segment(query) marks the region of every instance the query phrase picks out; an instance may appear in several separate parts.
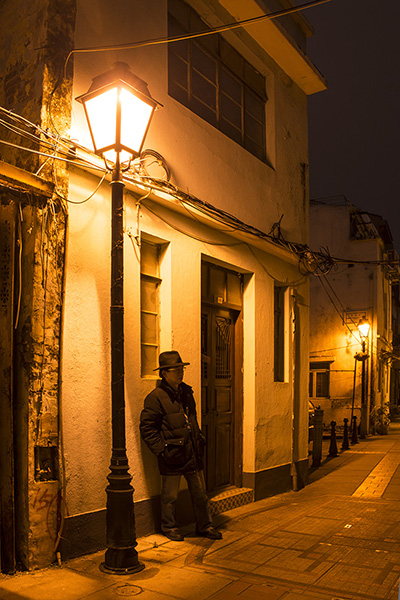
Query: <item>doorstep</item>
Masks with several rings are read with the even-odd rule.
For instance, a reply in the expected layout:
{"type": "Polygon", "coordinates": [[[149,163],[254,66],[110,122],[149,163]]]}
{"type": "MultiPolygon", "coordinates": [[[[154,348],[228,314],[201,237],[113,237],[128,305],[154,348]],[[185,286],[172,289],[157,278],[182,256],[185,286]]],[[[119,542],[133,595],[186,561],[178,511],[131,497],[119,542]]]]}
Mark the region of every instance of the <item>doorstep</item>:
{"type": "Polygon", "coordinates": [[[235,487],[220,493],[210,498],[210,511],[213,516],[229,510],[254,502],[254,490],[251,488],[241,488],[235,487]]]}

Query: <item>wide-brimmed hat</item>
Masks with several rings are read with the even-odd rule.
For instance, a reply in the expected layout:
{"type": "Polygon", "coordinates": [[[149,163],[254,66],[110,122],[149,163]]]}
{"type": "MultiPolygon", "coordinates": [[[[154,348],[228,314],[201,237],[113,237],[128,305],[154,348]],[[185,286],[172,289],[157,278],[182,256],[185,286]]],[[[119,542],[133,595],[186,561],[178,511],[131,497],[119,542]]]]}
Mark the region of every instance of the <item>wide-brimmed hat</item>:
{"type": "Polygon", "coordinates": [[[159,365],[154,371],[176,367],[181,366],[189,365],[191,363],[183,362],[178,352],[176,351],[167,351],[160,353],[159,358],[159,365]]]}

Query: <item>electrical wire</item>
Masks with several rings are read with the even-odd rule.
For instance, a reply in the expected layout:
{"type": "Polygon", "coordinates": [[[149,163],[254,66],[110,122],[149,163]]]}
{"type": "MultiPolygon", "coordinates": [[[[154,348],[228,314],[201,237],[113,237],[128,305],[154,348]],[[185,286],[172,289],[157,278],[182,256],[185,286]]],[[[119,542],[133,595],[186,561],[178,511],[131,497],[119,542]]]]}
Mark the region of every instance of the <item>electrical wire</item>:
{"type": "MultiPolygon", "coordinates": [[[[338,308],[334,300],[327,289],[322,278],[319,278],[318,280],[326,293],[331,303],[341,320],[342,322],[343,320],[343,315],[341,311],[338,308]]],[[[347,326],[349,330],[350,331],[351,331],[349,327],[347,326]]]]}
{"type": "Polygon", "coordinates": [[[9,119],[33,130],[36,133],[31,133],[0,118],[0,125],[19,136],[27,140],[32,141],[51,150],[52,154],[46,152],[42,152],[4,140],[0,140],[0,143],[35,154],[47,157],[46,163],[51,158],[79,166],[90,166],[90,168],[103,172],[107,172],[107,170],[82,157],[77,158],[73,158],[71,152],[78,148],[82,149],[87,152],[87,149],[80,145],[77,141],[64,138],[58,135],[56,136],[52,133],[29,121],[23,117],[0,106],[0,113],[4,113],[9,119]],[[53,156],[57,152],[62,156],[53,156]]]}
{"type": "Polygon", "coordinates": [[[318,350],[310,351],[310,362],[317,362],[318,357],[322,353],[326,353],[341,350],[345,350],[350,347],[350,348],[359,347],[359,340],[356,345],[356,343],[355,343],[343,346],[336,347],[330,348],[326,348],[318,350]]]}
{"type": "Polygon", "coordinates": [[[150,212],[156,216],[170,227],[175,230],[191,238],[209,245],[218,246],[224,246],[228,247],[242,245],[243,242],[228,243],[224,242],[215,242],[200,237],[183,230],[166,219],[154,210],[150,208],[146,203],[142,205],[150,212]]]}
{"type": "Polygon", "coordinates": [[[35,173],[36,176],[39,176],[40,173],[49,162],[53,159],[53,173],[56,177],[54,166],[55,165],[54,160],[57,156],[57,152],[59,151],[59,144],[57,144],[52,155],[49,156],[40,166],[35,173]]]}
{"type": "MultiPolygon", "coordinates": [[[[335,302],[332,297],[328,291],[324,281],[326,282],[326,277],[324,278],[318,278],[318,280],[321,284],[327,295],[332,305],[339,316],[342,322],[346,327],[354,339],[359,343],[359,339],[357,337],[354,332],[345,321],[343,317],[343,313],[338,308],[335,302]]],[[[341,307],[344,312],[345,310],[336,293],[333,292],[338,300],[341,307]]],[[[329,287],[333,290],[332,286],[329,283],[329,287]]],[[[357,327],[357,325],[353,320],[353,324],[357,327]]]]}
{"type": "MultiPolygon", "coordinates": [[[[200,212],[209,216],[211,215],[214,220],[230,228],[224,231],[230,232],[240,230],[256,236],[262,239],[266,239],[275,243],[296,255],[299,259],[299,270],[302,275],[308,275],[313,274],[319,276],[326,275],[336,266],[335,259],[330,254],[327,248],[321,247],[319,251],[313,251],[305,244],[294,243],[284,239],[279,228],[279,237],[273,232],[273,227],[269,234],[261,231],[256,228],[241,221],[235,216],[193,196],[184,192],[171,183],[144,176],[138,178],[133,175],[129,174],[128,178],[133,184],[149,186],[153,191],[166,193],[172,196],[184,206],[188,205],[200,212]]],[[[375,265],[378,262],[383,266],[391,264],[387,261],[358,261],[363,264],[375,265]]],[[[340,259],[341,264],[351,264],[355,262],[350,259],[340,259]]]]}
{"type": "Polygon", "coordinates": [[[126,210],[124,210],[124,230],[127,234],[131,241],[134,252],[138,263],[140,263],[140,254],[137,253],[136,246],[138,247],[140,253],[141,242],[140,237],[140,214],[141,202],[149,196],[152,190],[149,190],[145,195],[139,198],[136,202],[136,235],[133,235],[132,231],[132,227],[126,227],[125,220],[126,222],[126,210]]]}
{"type": "MultiPolygon", "coordinates": [[[[290,242],[283,237],[281,230],[282,215],[279,221],[273,224],[268,234],[244,222],[233,215],[181,190],[169,181],[170,173],[168,166],[160,154],[152,150],[146,150],[143,154],[143,160],[149,156],[153,156],[165,171],[167,180],[154,178],[144,173],[130,172],[125,175],[125,179],[136,185],[145,187],[150,191],[166,193],[179,201],[192,218],[198,219],[195,214],[187,209],[193,209],[212,218],[217,222],[226,227],[222,232],[242,231],[277,244],[296,255],[299,260],[299,271],[303,276],[313,274],[317,276],[325,275],[338,264],[351,264],[380,265],[395,269],[398,261],[363,261],[336,257],[332,257],[327,248],[322,247],[317,251],[313,251],[305,244],[290,242]]],[[[75,141],[62,138],[42,129],[19,115],[0,107],[0,112],[5,114],[8,118],[29,128],[36,132],[40,132],[45,139],[15,126],[11,125],[0,119],[0,123],[8,127],[11,131],[39,144],[44,144],[52,153],[42,152],[3,140],[0,142],[12,147],[46,157],[47,161],[52,160],[60,160],[66,163],[82,168],[89,168],[107,174],[108,170],[82,157],[72,158],[71,149],[80,148],[86,150],[75,141]]],[[[58,193],[59,197],[72,204],[83,203],[92,198],[104,179],[103,178],[93,193],[87,198],[79,202],[68,200],[58,193]]]]}
{"type": "Polygon", "coordinates": [[[94,191],[86,198],[84,200],[78,201],[73,201],[68,198],[65,198],[66,202],[70,204],[79,205],[83,204],[87,202],[92,198],[93,198],[101,186],[104,181],[107,174],[107,171],[100,180],[94,191]]]}
{"type": "MultiPolygon", "coordinates": [[[[322,277],[317,279],[321,284],[335,310],[338,314],[343,324],[348,330],[352,337],[356,340],[356,344],[353,344],[352,347],[357,344],[358,345],[360,344],[360,340],[355,333],[349,326],[345,321],[343,317],[343,313],[347,312],[343,304],[331,285],[328,281],[326,277],[322,277]],[[339,304],[343,312],[339,310],[335,302],[325,286],[325,283],[331,289],[339,304]]],[[[378,346],[374,343],[370,341],[370,346],[372,351],[378,356],[378,346]]],[[[350,316],[351,321],[357,331],[358,325],[350,316]]]]}
{"type": "Polygon", "coordinates": [[[49,144],[46,140],[42,139],[42,140],[36,135],[31,133],[4,120],[0,118],[0,125],[9,131],[29,141],[34,141],[35,143],[49,146],[50,149],[53,149],[53,146],[49,144]]]}
{"type": "MultiPolygon", "coordinates": [[[[25,118],[17,114],[2,107],[0,107],[0,112],[6,115],[10,119],[31,129],[37,133],[31,133],[1,119],[0,121],[4,126],[8,125],[9,128],[16,133],[26,137],[28,139],[32,139],[41,144],[50,144],[46,138],[50,138],[51,139],[59,144],[64,146],[66,150],[70,150],[71,146],[71,140],[65,139],[58,135],[56,136],[51,132],[42,128],[42,127],[31,122],[25,118]]],[[[54,144],[49,147],[54,148],[54,144]]]]}
{"type": "Polygon", "coordinates": [[[14,329],[17,329],[18,324],[19,320],[21,303],[22,287],[22,257],[23,247],[22,228],[23,216],[22,212],[21,203],[18,203],[18,211],[19,215],[17,229],[17,236],[16,245],[18,248],[18,292],[16,306],[16,312],[14,324],[14,329]]]}
{"type": "Polygon", "coordinates": [[[89,167],[92,169],[97,170],[101,172],[109,172],[103,167],[101,167],[82,158],[76,159],[67,159],[66,155],[58,156],[51,155],[44,152],[38,151],[3,140],[0,139],[0,143],[18,149],[38,155],[43,156],[71,164],[78,166],[85,167],[89,167]]]}
{"type": "MultiPolygon", "coordinates": [[[[126,177],[128,181],[155,191],[159,191],[171,195],[181,202],[184,207],[188,205],[204,214],[211,215],[214,220],[229,227],[225,232],[242,231],[273,242],[287,249],[299,258],[299,270],[302,275],[313,274],[318,276],[327,274],[337,262],[345,264],[379,265],[393,267],[397,261],[363,261],[332,257],[326,248],[322,248],[317,252],[312,250],[305,244],[295,243],[285,240],[281,234],[278,238],[274,232],[268,234],[256,228],[241,221],[233,215],[180,190],[168,181],[157,179],[143,175],[139,177],[126,177]]],[[[58,160],[84,168],[88,168],[102,172],[104,176],[95,190],[87,199],[78,202],[72,201],[59,194],[64,201],[74,204],[84,203],[94,196],[109,170],[83,158],[69,159],[59,150],[60,156],[56,156],[54,150],[52,154],[31,149],[1,139],[0,142],[9,146],[39,155],[47,157],[47,160],[58,160]]],[[[191,213],[192,219],[197,217],[191,213]]]]}
{"type": "Polygon", "coordinates": [[[251,245],[246,243],[245,245],[247,246],[253,256],[256,260],[261,266],[268,276],[274,281],[282,285],[294,287],[305,281],[305,276],[301,277],[299,280],[293,281],[283,281],[279,279],[278,279],[268,271],[268,270],[263,263],[255,253],[252,246],[251,245]]]}
{"type": "Polygon", "coordinates": [[[123,50],[163,44],[176,42],[208,36],[239,28],[245,27],[264,20],[271,20],[294,13],[326,3],[332,0],[315,0],[298,6],[267,14],[262,15],[244,20],[197,32],[184,34],[179,36],[155,38],[138,42],[133,42],[122,44],[117,44],[105,46],[95,46],[83,48],[79,48],[71,50],[66,59],[64,66],[64,75],[66,78],[66,71],[69,60],[73,54],[80,53],[99,52],[113,50],[123,50]]]}
{"type": "Polygon", "coordinates": [[[3,119],[0,118],[0,125],[5,129],[17,135],[21,138],[47,148],[54,151],[58,147],[63,146],[69,153],[71,145],[68,146],[66,143],[59,138],[57,139],[52,136],[52,141],[51,142],[44,138],[36,134],[31,133],[21,128],[9,123],[3,119]]]}

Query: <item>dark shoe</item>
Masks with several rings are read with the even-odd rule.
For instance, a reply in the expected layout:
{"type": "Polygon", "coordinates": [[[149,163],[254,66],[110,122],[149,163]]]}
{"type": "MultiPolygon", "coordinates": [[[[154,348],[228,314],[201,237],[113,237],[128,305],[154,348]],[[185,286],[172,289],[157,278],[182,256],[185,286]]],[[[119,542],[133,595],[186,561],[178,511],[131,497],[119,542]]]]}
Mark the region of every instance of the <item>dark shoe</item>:
{"type": "Polygon", "coordinates": [[[184,536],[182,535],[178,529],[171,529],[169,530],[161,532],[169,539],[173,541],[184,541],[184,536]]]}
{"type": "Polygon", "coordinates": [[[196,530],[196,534],[199,536],[205,537],[212,540],[217,540],[222,539],[222,535],[218,530],[213,527],[210,527],[203,531],[200,531],[196,530]]]}

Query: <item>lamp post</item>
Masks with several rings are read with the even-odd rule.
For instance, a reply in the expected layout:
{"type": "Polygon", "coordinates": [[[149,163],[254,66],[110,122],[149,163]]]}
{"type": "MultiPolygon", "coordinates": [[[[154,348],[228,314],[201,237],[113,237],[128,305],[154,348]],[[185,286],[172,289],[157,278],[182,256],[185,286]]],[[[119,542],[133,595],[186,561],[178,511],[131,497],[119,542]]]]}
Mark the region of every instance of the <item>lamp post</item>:
{"type": "Polygon", "coordinates": [[[364,439],[366,436],[368,427],[368,415],[367,396],[366,367],[366,360],[368,359],[368,355],[366,351],[366,341],[367,343],[370,328],[370,324],[364,315],[360,320],[358,324],[358,328],[360,335],[362,347],[362,352],[359,359],[362,361],[362,378],[361,401],[361,408],[360,431],[360,437],[364,439]]]}
{"type": "Polygon", "coordinates": [[[150,121],[158,103],[151,97],[145,82],[130,72],[128,65],[124,63],[116,63],[111,70],[94,78],[88,92],[76,99],[83,104],[96,154],[104,157],[107,167],[112,171],[111,190],[112,210],[111,233],[111,391],[112,417],[112,449],[110,471],[108,477],[106,519],[106,547],[105,560],[101,567],[103,571],[115,574],[135,573],[145,568],[138,560],[134,512],[132,478],[130,474],[126,452],[125,433],[124,356],[123,287],[123,194],[122,165],[140,154],[150,121]]]}

